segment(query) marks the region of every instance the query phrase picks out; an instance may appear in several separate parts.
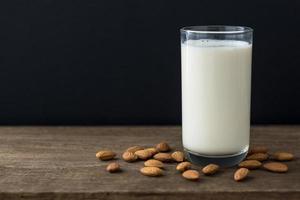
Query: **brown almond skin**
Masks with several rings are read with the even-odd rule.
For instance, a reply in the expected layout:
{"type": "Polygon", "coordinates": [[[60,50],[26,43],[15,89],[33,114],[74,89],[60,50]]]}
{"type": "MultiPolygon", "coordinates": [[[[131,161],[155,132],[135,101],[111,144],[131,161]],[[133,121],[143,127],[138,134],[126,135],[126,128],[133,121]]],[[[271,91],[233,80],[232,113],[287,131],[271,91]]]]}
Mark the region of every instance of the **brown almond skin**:
{"type": "Polygon", "coordinates": [[[245,159],[249,160],[253,160],[264,161],[268,159],[269,155],[265,153],[255,153],[253,154],[252,154],[246,157],[248,158],[245,159]]]}
{"type": "Polygon", "coordinates": [[[117,172],[120,171],[120,165],[119,164],[114,162],[115,163],[110,163],[106,168],[107,171],[111,173],[117,172]]]}
{"type": "Polygon", "coordinates": [[[152,157],[153,156],[158,153],[157,149],[153,147],[151,148],[147,148],[144,150],[150,151],[152,153],[152,157]]]}
{"type": "Polygon", "coordinates": [[[279,173],[283,173],[288,171],[288,166],[286,164],[277,162],[268,162],[270,163],[265,163],[263,166],[263,168],[269,171],[279,173]]]}
{"type": "Polygon", "coordinates": [[[133,162],[137,160],[138,158],[139,157],[132,152],[129,152],[127,151],[123,153],[122,157],[124,161],[129,162],[133,162]]]}
{"type": "Polygon", "coordinates": [[[277,152],[272,155],[272,159],[280,161],[290,161],[294,159],[294,155],[292,153],[284,152],[277,152]]]}
{"type": "Polygon", "coordinates": [[[210,164],[206,166],[202,169],[202,172],[206,175],[212,175],[216,173],[219,169],[220,168],[219,165],[214,164],[210,164]]]}
{"type": "Polygon", "coordinates": [[[179,162],[183,162],[184,160],[184,153],[180,151],[176,151],[171,154],[171,155],[174,161],[179,162]]]}
{"type": "Polygon", "coordinates": [[[146,160],[152,157],[152,153],[150,151],[146,150],[139,150],[134,153],[138,158],[142,160],[146,160]]]}
{"type": "Polygon", "coordinates": [[[268,148],[264,146],[255,146],[249,149],[251,150],[248,151],[248,155],[256,153],[267,153],[268,152],[268,148]]]}
{"type": "Polygon", "coordinates": [[[127,150],[127,152],[131,152],[134,153],[139,150],[143,150],[145,149],[141,146],[131,146],[133,147],[128,147],[130,148],[126,149],[125,153],[127,150]]]}
{"type": "Polygon", "coordinates": [[[179,163],[176,167],[176,170],[182,172],[183,172],[191,168],[192,164],[189,162],[183,162],[179,163]]]}
{"type": "Polygon", "coordinates": [[[169,147],[168,143],[164,142],[162,142],[156,145],[156,150],[157,148],[158,152],[167,152],[171,150],[170,145],[169,147]]]}
{"type": "Polygon", "coordinates": [[[257,169],[261,167],[262,163],[260,161],[254,160],[246,160],[240,163],[239,164],[238,166],[242,168],[253,169],[257,169]]]}
{"type": "Polygon", "coordinates": [[[164,168],[164,165],[161,161],[153,159],[149,159],[151,160],[148,160],[145,162],[144,163],[145,166],[148,167],[153,167],[164,168]]]}
{"type": "Polygon", "coordinates": [[[160,168],[156,167],[144,167],[140,169],[140,171],[143,175],[148,176],[154,177],[161,176],[163,175],[163,171],[160,168]]]}
{"type": "Polygon", "coordinates": [[[154,155],[154,159],[158,160],[162,162],[172,162],[173,160],[172,156],[170,155],[172,154],[166,153],[158,153],[154,155]]]}
{"type": "Polygon", "coordinates": [[[106,150],[102,150],[104,151],[100,151],[96,153],[96,157],[99,159],[104,161],[113,159],[116,155],[117,154],[112,151],[106,150]]]}
{"type": "Polygon", "coordinates": [[[184,178],[189,180],[194,181],[198,180],[200,177],[200,175],[198,171],[194,170],[188,170],[184,172],[183,171],[182,175],[184,178]]]}
{"type": "Polygon", "coordinates": [[[237,181],[241,181],[245,179],[248,175],[249,174],[249,170],[246,168],[241,168],[237,170],[234,174],[234,180],[237,181]]]}

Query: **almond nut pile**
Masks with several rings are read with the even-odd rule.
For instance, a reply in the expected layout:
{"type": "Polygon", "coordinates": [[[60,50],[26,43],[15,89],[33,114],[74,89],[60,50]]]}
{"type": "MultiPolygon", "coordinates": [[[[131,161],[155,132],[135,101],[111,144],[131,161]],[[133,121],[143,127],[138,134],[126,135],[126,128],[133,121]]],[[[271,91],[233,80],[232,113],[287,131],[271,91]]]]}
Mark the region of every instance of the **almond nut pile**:
{"type": "MultiPolygon", "coordinates": [[[[133,146],[126,149],[122,155],[122,159],[127,162],[130,163],[140,160],[144,160],[144,166],[139,170],[142,175],[153,177],[164,176],[165,163],[177,162],[176,170],[187,180],[196,181],[200,179],[200,172],[205,175],[209,176],[215,174],[220,170],[220,166],[212,163],[205,166],[200,170],[197,170],[190,162],[186,161],[184,153],[180,151],[175,151],[171,153],[171,148],[167,142],[161,142],[153,147],[146,148],[141,146],[133,146]]],[[[279,173],[284,173],[288,171],[288,165],[282,162],[286,161],[290,161],[294,159],[294,155],[288,152],[281,152],[269,153],[268,147],[258,146],[250,149],[247,156],[244,161],[240,162],[237,167],[238,168],[233,175],[233,179],[238,182],[246,179],[251,170],[262,169],[272,172],[279,173]]],[[[115,152],[108,150],[103,150],[96,153],[96,156],[99,160],[106,161],[115,159],[117,154],[115,152]]],[[[120,172],[122,167],[116,162],[112,162],[107,165],[106,170],[111,173],[120,172]]]]}

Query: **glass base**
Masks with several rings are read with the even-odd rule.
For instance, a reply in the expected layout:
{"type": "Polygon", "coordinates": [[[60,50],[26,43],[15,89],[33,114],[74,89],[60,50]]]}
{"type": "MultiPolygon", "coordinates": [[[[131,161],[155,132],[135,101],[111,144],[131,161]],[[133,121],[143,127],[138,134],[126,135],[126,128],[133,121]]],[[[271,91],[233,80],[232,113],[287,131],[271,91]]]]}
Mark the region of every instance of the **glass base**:
{"type": "Polygon", "coordinates": [[[194,152],[188,151],[190,150],[185,149],[186,156],[189,161],[195,164],[204,166],[210,164],[216,164],[222,167],[231,167],[236,165],[242,161],[247,155],[248,151],[248,147],[245,151],[244,149],[243,151],[233,155],[217,156],[212,156],[202,155],[194,152]]]}

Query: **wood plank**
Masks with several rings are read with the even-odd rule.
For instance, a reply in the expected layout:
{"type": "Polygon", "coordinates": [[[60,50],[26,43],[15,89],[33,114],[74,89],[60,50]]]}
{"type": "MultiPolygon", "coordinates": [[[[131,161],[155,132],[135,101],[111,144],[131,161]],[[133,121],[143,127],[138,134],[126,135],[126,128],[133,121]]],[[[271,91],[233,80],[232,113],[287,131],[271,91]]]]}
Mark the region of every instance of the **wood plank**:
{"type": "Polygon", "coordinates": [[[111,149],[117,152],[119,159],[123,150],[132,145],[139,145],[152,146],[162,140],[168,141],[174,149],[181,149],[181,127],[169,126],[156,127],[151,127],[0,127],[0,199],[103,199],[149,199],[179,199],[183,198],[194,199],[210,199],[214,198],[223,199],[300,199],[300,163],[299,159],[300,151],[300,126],[261,126],[252,128],[251,143],[259,145],[267,145],[272,151],[281,150],[292,151],[298,159],[287,163],[290,170],[285,174],[272,173],[261,170],[251,171],[249,179],[241,183],[234,182],[232,178],[234,169],[227,169],[212,177],[202,176],[200,181],[195,183],[185,180],[174,170],[175,164],[168,164],[164,177],[154,178],[142,176],[138,170],[143,166],[143,162],[137,162],[132,164],[124,162],[120,159],[116,160],[121,164],[123,171],[117,174],[110,174],[105,171],[105,166],[110,162],[100,162],[95,157],[95,152],[100,149],[111,149]]]}

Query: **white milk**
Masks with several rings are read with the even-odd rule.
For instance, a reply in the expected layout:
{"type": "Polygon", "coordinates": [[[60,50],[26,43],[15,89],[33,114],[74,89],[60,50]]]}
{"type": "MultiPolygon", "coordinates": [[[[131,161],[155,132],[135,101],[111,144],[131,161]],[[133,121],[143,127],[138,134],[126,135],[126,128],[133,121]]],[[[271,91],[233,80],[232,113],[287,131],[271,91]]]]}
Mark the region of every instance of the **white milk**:
{"type": "Polygon", "coordinates": [[[182,57],[182,116],[183,146],[189,151],[204,155],[217,156],[236,154],[247,149],[249,144],[250,120],[250,101],[251,79],[251,63],[252,45],[246,42],[240,41],[204,40],[190,40],[181,45],[182,57]]]}

